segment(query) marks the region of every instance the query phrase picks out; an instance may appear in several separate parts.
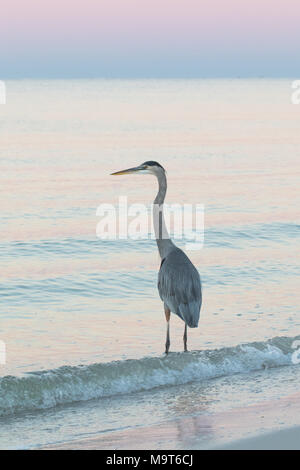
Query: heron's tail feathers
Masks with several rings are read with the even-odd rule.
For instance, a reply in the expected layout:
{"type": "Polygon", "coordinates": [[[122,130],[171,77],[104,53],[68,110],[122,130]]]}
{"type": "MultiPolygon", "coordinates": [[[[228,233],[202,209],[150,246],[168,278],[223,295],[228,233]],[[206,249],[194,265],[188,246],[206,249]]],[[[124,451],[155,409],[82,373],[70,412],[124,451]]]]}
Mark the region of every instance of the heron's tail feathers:
{"type": "Polygon", "coordinates": [[[179,307],[181,315],[183,319],[187,324],[190,328],[194,328],[198,327],[199,320],[200,314],[200,310],[201,304],[198,303],[200,302],[192,302],[188,304],[181,304],[179,307]]]}
{"type": "Polygon", "coordinates": [[[198,321],[196,322],[188,322],[187,320],[186,324],[187,322],[188,327],[193,328],[197,328],[198,326],[198,321]]]}

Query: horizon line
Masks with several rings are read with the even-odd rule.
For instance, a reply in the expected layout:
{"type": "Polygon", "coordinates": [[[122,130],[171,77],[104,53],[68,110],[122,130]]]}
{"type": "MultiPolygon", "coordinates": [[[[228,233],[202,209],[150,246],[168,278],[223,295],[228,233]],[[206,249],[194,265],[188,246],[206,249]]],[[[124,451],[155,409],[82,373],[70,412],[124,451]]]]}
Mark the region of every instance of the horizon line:
{"type": "Polygon", "coordinates": [[[21,77],[13,76],[0,77],[0,81],[11,80],[87,80],[85,79],[92,80],[207,80],[230,79],[234,80],[253,79],[262,79],[260,80],[269,79],[288,79],[295,80],[300,79],[300,76],[282,75],[278,76],[270,75],[256,75],[234,76],[230,75],[206,76],[99,76],[82,76],[78,75],[70,76],[48,76],[22,76],[21,77]]]}

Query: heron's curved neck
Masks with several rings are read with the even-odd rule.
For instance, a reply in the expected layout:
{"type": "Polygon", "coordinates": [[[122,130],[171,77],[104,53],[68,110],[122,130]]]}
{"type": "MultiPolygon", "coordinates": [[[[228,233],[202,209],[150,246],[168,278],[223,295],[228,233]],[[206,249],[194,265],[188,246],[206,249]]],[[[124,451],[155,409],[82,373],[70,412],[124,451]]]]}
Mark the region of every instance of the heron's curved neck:
{"type": "Polygon", "coordinates": [[[160,173],[157,175],[158,183],[159,187],[158,192],[154,201],[154,204],[162,205],[164,202],[166,194],[167,188],[167,182],[166,178],[165,173],[160,173]]]}
{"type": "Polygon", "coordinates": [[[166,226],[163,211],[163,206],[166,194],[167,188],[167,182],[166,178],[165,173],[161,172],[157,176],[159,188],[153,206],[153,216],[154,230],[157,244],[159,252],[161,259],[165,258],[174,247],[173,243],[170,239],[166,226]]]}

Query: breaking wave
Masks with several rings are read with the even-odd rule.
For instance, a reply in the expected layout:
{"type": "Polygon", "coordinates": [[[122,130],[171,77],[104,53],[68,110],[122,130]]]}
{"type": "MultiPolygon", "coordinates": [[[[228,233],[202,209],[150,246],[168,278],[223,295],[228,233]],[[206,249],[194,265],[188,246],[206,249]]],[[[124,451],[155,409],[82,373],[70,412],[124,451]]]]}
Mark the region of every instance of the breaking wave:
{"type": "Polygon", "coordinates": [[[148,390],[156,387],[177,385],[239,373],[245,373],[261,369],[288,365],[292,365],[293,341],[300,340],[300,336],[292,338],[284,337],[276,337],[265,342],[256,342],[213,350],[194,351],[187,353],[171,353],[167,356],[145,358],[75,366],[65,366],[52,370],[31,372],[19,377],[15,376],[5,376],[0,379],[0,416],[6,416],[21,412],[45,409],[75,402],[148,390]]]}

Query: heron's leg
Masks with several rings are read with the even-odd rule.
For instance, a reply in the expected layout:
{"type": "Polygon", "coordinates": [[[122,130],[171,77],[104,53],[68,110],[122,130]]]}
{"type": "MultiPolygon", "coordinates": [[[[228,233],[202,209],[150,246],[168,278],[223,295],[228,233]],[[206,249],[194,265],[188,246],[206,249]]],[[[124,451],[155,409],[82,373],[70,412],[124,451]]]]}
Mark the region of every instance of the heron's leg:
{"type": "Polygon", "coordinates": [[[171,313],[169,308],[165,305],[164,306],[165,314],[167,322],[167,331],[166,336],[165,353],[168,354],[170,345],[169,325],[170,321],[170,313],[171,313]]]}
{"type": "Polygon", "coordinates": [[[186,352],[188,351],[187,348],[187,325],[185,322],[184,336],[183,334],[184,347],[184,351],[186,352]]]}

